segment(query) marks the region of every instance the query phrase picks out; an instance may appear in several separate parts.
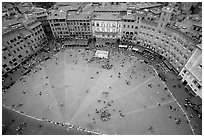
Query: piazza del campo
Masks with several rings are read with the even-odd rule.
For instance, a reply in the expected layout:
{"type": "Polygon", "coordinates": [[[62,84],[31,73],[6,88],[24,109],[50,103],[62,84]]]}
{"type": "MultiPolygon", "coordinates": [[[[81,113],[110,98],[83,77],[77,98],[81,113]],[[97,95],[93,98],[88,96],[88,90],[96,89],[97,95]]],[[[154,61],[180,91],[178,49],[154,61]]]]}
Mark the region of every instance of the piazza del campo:
{"type": "Polygon", "coordinates": [[[121,2],[85,2],[41,2],[2,2],[2,135],[9,135],[202,135],[202,2],[121,2]]]}

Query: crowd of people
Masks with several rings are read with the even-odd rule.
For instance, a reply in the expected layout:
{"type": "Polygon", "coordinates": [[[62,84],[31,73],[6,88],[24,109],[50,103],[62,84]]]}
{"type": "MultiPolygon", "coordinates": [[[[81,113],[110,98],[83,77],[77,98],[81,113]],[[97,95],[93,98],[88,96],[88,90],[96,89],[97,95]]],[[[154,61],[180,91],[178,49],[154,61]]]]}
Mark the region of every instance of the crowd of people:
{"type": "Polygon", "coordinates": [[[103,64],[102,67],[104,69],[112,69],[113,65],[112,64],[106,63],[107,64],[103,64]]]}
{"type": "MultiPolygon", "coordinates": [[[[203,105],[198,105],[194,103],[192,103],[187,97],[185,100],[186,103],[184,105],[185,109],[188,109],[189,107],[193,109],[196,113],[198,117],[202,119],[202,113],[199,111],[202,106],[203,105]]],[[[192,114],[191,117],[193,117],[192,114]]]]}

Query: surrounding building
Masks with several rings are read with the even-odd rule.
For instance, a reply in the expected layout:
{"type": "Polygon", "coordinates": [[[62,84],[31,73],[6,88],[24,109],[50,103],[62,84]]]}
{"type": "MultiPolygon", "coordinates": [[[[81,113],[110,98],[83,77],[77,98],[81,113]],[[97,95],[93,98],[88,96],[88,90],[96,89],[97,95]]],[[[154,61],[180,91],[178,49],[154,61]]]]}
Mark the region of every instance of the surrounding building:
{"type": "Polygon", "coordinates": [[[202,88],[201,72],[199,72],[197,68],[202,68],[201,57],[202,48],[197,46],[202,44],[202,3],[198,2],[177,3],[173,2],[169,3],[158,3],[152,2],[143,3],[133,2],[129,3],[117,2],[97,2],[93,3],[85,2],[81,3],[75,2],[58,2],[48,10],[41,8],[33,8],[32,4],[26,3],[3,3],[2,15],[3,19],[3,41],[2,45],[3,49],[3,71],[4,73],[10,70],[34,53],[36,52],[48,42],[47,37],[51,32],[56,40],[77,39],[84,39],[86,40],[92,37],[109,40],[110,39],[120,39],[133,42],[141,46],[156,52],[165,58],[173,67],[176,73],[182,75],[184,83],[187,83],[200,97],[202,88]]]}
{"type": "Polygon", "coordinates": [[[50,27],[52,31],[53,35],[56,40],[62,39],[66,39],[69,38],[70,35],[69,32],[66,20],[67,16],[68,9],[67,11],[67,8],[69,7],[64,6],[66,7],[61,7],[57,9],[59,10],[52,10],[51,9],[50,14],[47,19],[48,19],[48,21],[50,25],[50,27]]]}
{"type": "Polygon", "coordinates": [[[135,14],[129,14],[131,15],[126,15],[122,17],[122,39],[126,39],[131,40],[136,39],[136,37],[138,26],[136,25],[137,23],[135,18],[136,18],[135,14]]]}
{"type": "Polygon", "coordinates": [[[48,43],[48,41],[41,24],[41,22],[40,22],[36,19],[27,19],[29,20],[25,20],[23,23],[27,30],[22,33],[23,36],[27,43],[29,47],[31,47],[34,53],[38,51],[44,46],[48,43]]]}
{"type": "Polygon", "coordinates": [[[202,98],[202,45],[197,45],[197,47],[194,51],[192,55],[181,71],[179,75],[183,76],[182,77],[182,79],[183,83],[189,85],[194,92],[199,96],[202,98]]]}
{"type": "Polygon", "coordinates": [[[129,14],[127,15],[132,14],[136,12],[144,9],[147,10],[155,8],[162,7],[163,5],[163,4],[155,2],[128,2],[127,5],[128,3],[127,14],[129,14]]]}
{"type": "Polygon", "coordinates": [[[101,5],[98,6],[94,11],[94,13],[100,13],[98,14],[109,13],[116,13],[122,15],[126,15],[127,13],[127,8],[128,8],[126,4],[122,3],[111,4],[107,2],[102,2],[101,5]]]}
{"type": "Polygon", "coordinates": [[[171,8],[163,7],[160,15],[153,15],[150,13],[145,12],[147,11],[140,11],[130,15],[124,16],[123,15],[122,38],[130,40],[145,47],[146,48],[150,49],[158,53],[168,60],[172,65],[175,69],[175,70],[178,74],[184,66],[185,64],[191,56],[196,46],[197,42],[193,39],[184,33],[173,28],[168,26],[167,25],[170,19],[172,13],[172,9],[171,8]]]}
{"type": "Polygon", "coordinates": [[[30,56],[39,50],[48,43],[46,36],[43,30],[40,21],[39,23],[37,19],[29,19],[27,20],[24,18],[17,20],[9,20],[5,22],[3,22],[3,27],[4,25],[2,32],[3,32],[2,39],[2,44],[3,50],[2,48],[3,63],[2,61],[3,74],[4,74],[14,68],[20,64],[30,56]]]}
{"type": "Polygon", "coordinates": [[[42,27],[48,39],[52,39],[53,38],[52,31],[50,27],[50,25],[47,19],[48,17],[48,10],[47,10],[43,8],[37,8],[37,6],[32,14],[33,17],[37,18],[39,22],[41,22],[42,27]]]}
{"type": "Polygon", "coordinates": [[[91,19],[91,17],[93,13],[94,9],[98,6],[92,6],[91,4],[87,4],[86,6],[79,11],[74,12],[70,11],[68,12],[67,19],[67,24],[69,29],[70,35],[71,38],[82,39],[90,39],[88,38],[92,37],[91,19]]]}
{"type": "Polygon", "coordinates": [[[76,15],[76,13],[71,14],[73,15],[70,14],[68,15],[67,22],[70,34],[71,39],[72,38],[81,39],[87,39],[91,37],[92,36],[91,29],[91,21],[90,16],[89,16],[85,14],[80,14],[76,15]]]}
{"type": "Polygon", "coordinates": [[[95,15],[94,15],[92,19],[92,32],[94,37],[98,38],[111,39],[115,39],[119,38],[119,39],[121,38],[122,24],[122,20],[119,16],[118,14],[108,13],[101,14],[95,15]]]}
{"type": "Polygon", "coordinates": [[[32,52],[30,48],[27,44],[21,33],[22,31],[26,31],[26,28],[23,26],[20,27],[20,28],[12,30],[11,31],[4,34],[3,33],[2,40],[2,58],[3,58],[2,62],[2,66],[3,74],[4,74],[20,64],[23,61],[27,58],[32,54],[32,52]]]}
{"type": "Polygon", "coordinates": [[[19,13],[15,8],[13,4],[14,3],[8,2],[3,2],[2,5],[2,15],[3,19],[4,17],[9,19],[10,17],[10,19],[14,16],[18,15],[19,13]]]}

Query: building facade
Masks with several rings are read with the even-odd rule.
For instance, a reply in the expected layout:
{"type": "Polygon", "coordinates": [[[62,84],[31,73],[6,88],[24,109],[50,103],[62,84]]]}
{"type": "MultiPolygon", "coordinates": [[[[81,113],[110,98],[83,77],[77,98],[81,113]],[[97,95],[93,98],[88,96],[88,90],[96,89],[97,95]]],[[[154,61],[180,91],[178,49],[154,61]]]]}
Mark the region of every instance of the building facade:
{"type": "Polygon", "coordinates": [[[116,4],[112,4],[107,2],[102,2],[100,6],[99,4],[98,6],[94,11],[95,14],[102,14],[106,13],[105,14],[109,13],[113,13],[122,15],[122,16],[127,14],[127,10],[128,6],[126,4],[120,3],[116,4]]]}
{"type": "Polygon", "coordinates": [[[30,20],[26,20],[24,23],[27,32],[22,32],[22,34],[28,45],[28,46],[32,48],[33,52],[37,52],[38,51],[44,46],[48,43],[48,41],[41,24],[41,22],[40,22],[36,19],[28,19],[30,20]]]}
{"type": "Polygon", "coordinates": [[[40,23],[41,21],[42,28],[43,28],[46,35],[50,36],[51,31],[52,32],[49,24],[48,19],[47,21],[48,15],[47,10],[42,8],[36,8],[34,12],[33,13],[34,17],[36,17],[37,18],[40,23]]]}
{"type": "Polygon", "coordinates": [[[14,68],[20,64],[30,56],[42,48],[48,42],[45,34],[42,28],[41,23],[37,21],[39,20],[33,19],[27,19],[29,20],[24,20],[23,22],[16,24],[10,24],[10,26],[4,27],[2,38],[2,44],[3,50],[2,55],[3,59],[2,64],[3,74],[9,71],[14,68]]]}
{"type": "Polygon", "coordinates": [[[86,14],[72,13],[74,14],[68,14],[67,18],[66,22],[67,21],[68,28],[70,33],[70,38],[81,39],[88,39],[92,36],[91,21],[90,16],[86,14]]]}
{"type": "Polygon", "coordinates": [[[58,40],[61,39],[65,39],[69,38],[70,35],[68,34],[70,34],[68,28],[66,20],[67,15],[67,11],[66,7],[61,7],[57,10],[51,10],[49,15],[48,17],[48,21],[50,25],[50,27],[52,31],[54,38],[58,40]]]}
{"type": "Polygon", "coordinates": [[[17,30],[12,30],[9,32],[5,34],[3,34],[2,39],[2,48],[3,46],[2,53],[2,58],[3,58],[2,62],[2,66],[3,74],[9,71],[20,64],[23,61],[27,58],[32,54],[32,52],[30,48],[27,44],[25,40],[21,34],[22,33],[18,33],[26,30],[26,28],[22,26],[22,27],[17,30]]]}
{"type": "Polygon", "coordinates": [[[136,39],[137,30],[136,32],[137,27],[136,23],[135,14],[129,14],[131,15],[126,15],[122,17],[122,39],[126,39],[131,40],[136,39]]]}
{"type": "Polygon", "coordinates": [[[170,12],[168,8],[164,8],[166,9],[163,9],[161,14],[158,19],[158,17],[153,18],[146,16],[148,15],[144,12],[136,13],[137,14],[132,14],[132,19],[136,18],[135,19],[135,21],[128,20],[124,18],[123,20],[123,24],[124,24],[122,29],[124,33],[122,37],[128,38],[130,40],[144,47],[152,50],[158,53],[164,57],[170,62],[177,72],[178,74],[191,56],[193,52],[195,49],[196,41],[192,39],[192,38],[181,32],[173,28],[169,27],[166,26],[169,21],[171,14],[171,10],[170,12]],[[135,16],[134,18],[133,15],[135,16]],[[128,27],[129,24],[129,29],[128,27]],[[130,34],[131,31],[131,36],[130,34]]]}
{"type": "Polygon", "coordinates": [[[121,18],[119,18],[118,14],[99,14],[95,16],[92,19],[92,30],[93,36],[97,38],[110,39],[120,39],[121,37],[122,26],[122,22],[121,18]]]}
{"type": "Polygon", "coordinates": [[[196,49],[194,51],[192,55],[179,74],[181,77],[182,75],[182,80],[184,83],[185,84],[189,85],[194,92],[199,96],[202,98],[202,52],[201,45],[198,45],[196,49]]]}

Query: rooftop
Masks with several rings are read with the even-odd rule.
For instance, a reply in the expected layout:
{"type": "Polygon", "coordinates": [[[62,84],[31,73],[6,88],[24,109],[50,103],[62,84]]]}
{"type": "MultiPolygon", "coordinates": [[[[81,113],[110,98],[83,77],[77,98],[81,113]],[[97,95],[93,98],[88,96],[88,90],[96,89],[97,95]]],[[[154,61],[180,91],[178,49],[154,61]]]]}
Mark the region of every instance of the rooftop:
{"type": "Polygon", "coordinates": [[[34,11],[34,7],[31,5],[29,5],[25,4],[27,5],[21,4],[19,3],[17,6],[19,10],[23,13],[30,13],[34,11]]]}
{"type": "Polygon", "coordinates": [[[24,21],[22,20],[24,20],[26,19],[22,17],[22,19],[20,16],[19,18],[15,18],[7,20],[2,21],[2,25],[3,27],[7,27],[15,25],[20,23],[24,21]]]}
{"type": "Polygon", "coordinates": [[[198,26],[202,26],[202,17],[201,17],[197,14],[193,14],[195,15],[190,15],[188,18],[189,21],[193,24],[198,26]]]}
{"type": "Polygon", "coordinates": [[[84,2],[58,2],[57,1],[56,6],[60,8],[63,7],[61,8],[65,7],[68,8],[69,11],[76,11],[85,6],[87,4],[84,2]]]}
{"type": "Polygon", "coordinates": [[[177,29],[175,29],[169,26],[167,26],[164,28],[172,32],[179,34],[179,36],[183,37],[184,38],[190,42],[192,42],[194,44],[198,44],[198,41],[194,40],[193,38],[189,36],[177,29]]]}
{"type": "Polygon", "coordinates": [[[159,8],[152,8],[154,9],[150,9],[150,13],[151,11],[153,14],[157,14],[156,15],[161,13],[161,9],[159,8]]]}
{"type": "Polygon", "coordinates": [[[35,14],[36,13],[46,12],[46,9],[37,7],[35,7],[34,10],[35,14]]]}
{"type": "Polygon", "coordinates": [[[173,12],[173,8],[169,7],[163,7],[162,10],[164,12],[168,12],[169,13],[173,12]]]}
{"type": "Polygon", "coordinates": [[[33,13],[31,13],[37,17],[48,16],[47,11],[46,9],[42,8],[35,8],[33,13]]]}
{"type": "Polygon", "coordinates": [[[7,20],[2,20],[2,34],[6,33],[13,30],[18,28],[18,27],[22,26],[23,19],[24,20],[26,19],[23,17],[18,17],[20,18],[15,18],[7,20]]]}
{"type": "Polygon", "coordinates": [[[20,23],[16,25],[11,27],[3,27],[2,30],[2,36],[8,33],[16,31],[18,31],[16,30],[22,27],[23,27],[22,23],[20,23]]]}
{"type": "Polygon", "coordinates": [[[121,19],[118,14],[108,13],[104,13],[102,14],[95,14],[95,17],[91,18],[94,20],[121,20],[121,19]]]}
{"type": "Polygon", "coordinates": [[[36,18],[28,18],[28,19],[23,21],[23,24],[30,28],[31,29],[41,24],[36,18]]]}
{"type": "MultiPolygon", "coordinates": [[[[87,19],[91,19],[89,18],[93,15],[94,11],[97,7],[95,4],[95,6],[90,4],[85,5],[87,6],[83,6],[85,7],[80,10],[82,11],[79,11],[75,12],[75,18],[76,18],[79,19],[77,18],[87,19]]],[[[74,15],[73,18],[74,20],[74,15]]]]}
{"type": "Polygon", "coordinates": [[[138,10],[143,9],[152,8],[161,6],[162,4],[154,2],[135,2],[137,3],[132,2],[134,3],[129,3],[129,7],[134,7],[138,10]]]}
{"type": "Polygon", "coordinates": [[[131,14],[123,16],[122,15],[122,19],[124,19],[135,20],[135,14],[131,14]]]}
{"type": "Polygon", "coordinates": [[[106,11],[108,12],[111,11],[109,12],[114,11],[119,11],[117,12],[122,11],[126,11],[128,7],[128,6],[124,4],[119,4],[121,5],[102,5],[96,8],[95,11],[98,12],[105,12],[106,11]]]}
{"type": "Polygon", "coordinates": [[[70,4],[70,2],[56,2],[56,4],[54,5],[61,6],[69,6],[70,4]]]}
{"type": "Polygon", "coordinates": [[[97,6],[92,6],[89,4],[87,4],[83,9],[82,7],[81,11],[68,11],[67,20],[89,20],[94,10],[97,6]]]}
{"type": "Polygon", "coordinates": [[[65,7],[61,7],[57,10],[50,10],[51,13],[48,17],[48,19],[66,19],[67,13],[69,6],[63,6],[65,7]]]}
{"type": "Polygon", "coordinates": [[[94,11],[98,6],[89,4],[87,4],[82,10],[82,12],[84,12],[88,14],[92,14],[94,11]]]}
{"type": "Polygon", "coordinates": [[[68,12],[67,19],[68,20],[89,20],[90,19],[90,15],[83,12],[81,13],[72,12],[68,12]]]}
{"type": "Polygon", "coordinates": [[[20,32],[24,37],[28,36],[32,34],[32,32],[27,29],[21,29],[20,32]]]}
{"type": "Polygon", "coordinates": [[[157,22],[144,19],[142,20],[141,21],[141,22],[152,26],[157,27],[158,23],[157,22]]]}

